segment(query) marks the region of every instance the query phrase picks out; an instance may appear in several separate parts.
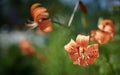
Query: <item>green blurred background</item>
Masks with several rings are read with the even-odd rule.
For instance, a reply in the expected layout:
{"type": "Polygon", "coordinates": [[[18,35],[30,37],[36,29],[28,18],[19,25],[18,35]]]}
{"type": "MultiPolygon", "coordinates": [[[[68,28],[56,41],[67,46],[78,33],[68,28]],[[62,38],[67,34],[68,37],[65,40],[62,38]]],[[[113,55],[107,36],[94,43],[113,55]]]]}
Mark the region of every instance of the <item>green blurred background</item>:
{"type": "Polygon", "coordinates": [[[0,75],[119,75],[120,73],[120,20],[120,0],[82,0],[82,2],[86,5],[87,9],[87,14],[82,13],[82,11],[78,8],[73,20],[70,28],[67,27],[67,25],[74,7],[76,3],[79,0],[1,0],[0,3],[0,11],[1,9],[0,16],[0,75]],[[115,25],[115,35],[113,39],[107,43],[99,46],[100,57],[95,61],[93,65],[90,65],[86,67],[79,66],[77,65],[73,65],[73,61],[69,58],[67,53],[64,49],[64,45],[65,45],[69,42],[72,37],[75,41],[75,39],[78,34],[83,34],[88,35],[91,30],[97,29],[97,24],[100,17],[113,20],[113,21],[115,25]],[[35,31],[25,27],[24,23],[28,20],[32,20],[32,18],[30,14],[29,9],[32,4],[37,2],[40,3],[45,7],[47,8],[49,13],[50,13],[50,17],[53,23],[53,30],[51,33],[43,34],[39,34],[35,31]],[[30,42],[36,50],[39,55],[42,56],[42,59],[37,59],[36,56],[28,55],[23,55],[19,46],[19,42],[22,37],[24,37],[28,38],[30,42]]]}

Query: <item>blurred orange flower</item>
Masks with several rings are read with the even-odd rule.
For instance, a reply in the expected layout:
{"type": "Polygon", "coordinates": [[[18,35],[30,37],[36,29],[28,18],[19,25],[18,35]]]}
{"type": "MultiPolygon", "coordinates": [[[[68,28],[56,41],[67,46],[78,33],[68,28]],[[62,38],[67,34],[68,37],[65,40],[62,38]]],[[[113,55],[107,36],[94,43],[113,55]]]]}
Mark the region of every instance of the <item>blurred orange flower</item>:
{"type": "Polygon", "coordinates": [[[98,44],[87,45],[89,44],[89,36],[79,35],[81,34],[79,34],[76,39],[76,43],[75,41],[71,39],[71,40],[68,44],[64,46],[65,50],[69,53],[68,54],[73,61],[74,61],[73,64],[75,64],[80,65],[85,67],[86,66],[89,64],[93,64],[97,57],[99,57],[98,46],[98,44]]]}
{"type": "Polygon", "coordinates": [[[92,40],[99,43],[99,44],[103,44],[108,42],[110,39],[110,34],[107,33],[99,30],[92,30],[91,33],[91,40],[92,40]]]}
{"type": "Polygon", "coordinates": [[[28,40],[29,39],[22,39],[19,44],[20,47],[23,55],[34,55],[36,52],[34,48],[32,46],[28,40]]]}
{"type": "Polygon", "coordinates": [[[92,30],[91,33],[91,40],[96,42],[100,44],[102,44],[107,43],[112,37],[113,39],[114,33],[114,29],[115,31],[114,25],[112,21],[112,20],[107,19],[102,21],[101,21],[100,25],[98,25],[99,30],[92,30]]]}
{"type": "Polygon", "coordinates": [[[29,28],[33,29],[38,26],[38,30],[39,29],[43,32],[51,32],[52,30],[52,23],[50,19],[47,17],[49,17],[49,13],[48,13],[46,8],[44,7],[39,7],[42,5],[38,3],[36,3],[32,5],[30,9],[31,14],[34,20],[35,21],[30,24],[26,24],[26,26],[31,27],[29,28]]]}
{"type": "Polygon", "coordinates": [[[48,57],[42,54],[36,52],[36,51],[32,45],[30,43],[28,39],[25,38],[21,40],[19,44],[19,45],[21,49],[21,51],[23,55],[34,55],[37,59],[38,60],[41,62],[47,62],[48,61],[48,57]]]}
{"type": "Polygon", "coordinates": [[[115,28],[113,23],[112,20],[106,19],[105,21],[104,19],[100,25],[98,25],[98,28],[102,31],[109,33],[111,38],[115,35],[114,34],[115,28]]]}

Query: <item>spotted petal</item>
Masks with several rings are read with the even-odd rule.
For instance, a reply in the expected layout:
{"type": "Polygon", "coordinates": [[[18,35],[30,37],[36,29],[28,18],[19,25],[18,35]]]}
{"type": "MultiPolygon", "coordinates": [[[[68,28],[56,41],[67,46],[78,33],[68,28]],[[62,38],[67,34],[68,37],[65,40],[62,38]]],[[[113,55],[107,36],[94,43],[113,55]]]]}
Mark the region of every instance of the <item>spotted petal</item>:
{"type": "Polygon", "coordinates": [[[79,57],[78,60],[73,62],[73,64],[77,64],[82,66],[85,67],[88,65],[86,56],[85,58],[83,58],[79,57]]]}
{"type": "Polygon", "coordinates": [[[78,53],[74,52],[69,53],[68,51],[68,54],[70,58],[70,59],[74,60],[74,61],[78,59],[79,55],[78,53]]]}
{"type": "Polygon", "coordinates": [[[89,64],[93,64],[96,58],[99,57],[98,46],[98,44],[92,44],[94,45],[90,45],[88,46],[86,51],[85,52],[85,53],[87,60],[88,65],[89,64]]]}
{"type": "Polygon", "coordinates": [[[96,30],[92,30],[91,33],[91,39],[90,37],[91,40],[96,42],[100,44],[102,44],[107,43],[110,39],[111,38],[109,33],[103,32],[105,31],[96,30]]]}
{"type": "Polygon", "coordinates": [[[71,39],[71,40],[68,44],[64,46],[65,50],[68,52],[69,56],[72,60],[77,60],[78,56],[77,47],[77,45],[74,40],[71,39]]]}
{"type": "Polygon", "coordinates": [[[113,24],[112,20],[106,19],[102,21],[100,25],[98,25],[98,28],[103,31],[109,33],[110,33],[111,37],[112,38],[114,34],[115,27],[114,26],[114,22],[113,24]]]}
{"type": "Polygon", "coordinates": [[[88,46],[89,40],[89,36],[86,36],[79,34],[76,39],[76,42],[80,47],[85,48],[88,46]]]}
{"type": "Polygon", "coordinates": [[[68,44],[64,46],[65,50],[70,53],[75,52],[77,52],[77,46],[76,42],[72,39],[71,40],[68,44]]]}
{"type": "Polygon", "coordinates": [[[103,31],[109,32],[114,31],[114,25],[112,21],[113,20],[106,19],[105,20],[104,19],[100,25],[98,25],[98,28],[103,31]]]}

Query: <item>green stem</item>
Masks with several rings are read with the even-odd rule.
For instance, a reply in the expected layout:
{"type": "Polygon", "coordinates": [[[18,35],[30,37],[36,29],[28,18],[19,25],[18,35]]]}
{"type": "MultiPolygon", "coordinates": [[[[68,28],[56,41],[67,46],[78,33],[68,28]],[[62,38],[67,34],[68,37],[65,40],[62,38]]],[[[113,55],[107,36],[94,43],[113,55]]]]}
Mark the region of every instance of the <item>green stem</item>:
{"type": "Polygon", "coordinates": [[[80,2],[77,2],[74,8],[73,13],[72,13],[68,23],[68,27],[70,27],[71,24],[73,19],[78,7],[79,3],[80,2]]]}
{"type": "Polygon", "coordinates": [[[62,26],[68,29],[71,33],[71,34],[75,36],[75,34],[73,30],[69,27],[59,22],[52,20],[52,22],[60,26],[62,26]]]}

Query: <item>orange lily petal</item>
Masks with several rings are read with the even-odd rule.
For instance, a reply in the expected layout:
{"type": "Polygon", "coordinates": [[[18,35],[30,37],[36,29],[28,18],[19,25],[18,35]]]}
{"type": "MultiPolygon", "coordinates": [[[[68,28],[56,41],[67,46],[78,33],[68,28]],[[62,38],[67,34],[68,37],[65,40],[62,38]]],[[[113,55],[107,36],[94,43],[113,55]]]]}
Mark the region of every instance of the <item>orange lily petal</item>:
{"type": "Polygon", "coordinates": [[[86,67],[88,64],[86,58],[83,59],[82,57],[78,63],[78,65],[80,65],[84,67],[86,67]]]}
{"type": "Polygon", "coordinates": [[[52,30],[52,24],[50,19],[46,20],[41,21],[43,22],[39,22],[39,25],[38,25],[41,31],[46,32],[51,32],[52,30]]]}
{"type": "Polygon", "coordinates": [[[20,41],[20,47],[22,51],[23,54],[26,55],[31,55],[35,54],[35,50],[34,49],[27,39],[24,39],[20,41]]]}
{"type": "Polygon", "coordinates": [[[104,32],[99,30],[92,30],[91,33],[91,40],[101,44],[107,43],[110,39],[111,38],[109,33],[104,32]]]}
{"type": "Polygon", "coordinates": [[[64,46],[64,49],[69,53],[73,52],[77,52],[77,45],[73,39],[71,39],[71,40],[68,44],[64,46]]]}
{"type": "Polygon", "coordinates": [[[81,34],[79,34],[76,39],[76,43],[75,41],[71,39],[71,40],[68,44],[64,46],[65,49],[68,53],[70,58],[74,61],[73,64],[80,65],[84,67],[88,65],[89,64],[93,64],[93,63],[98,56],[99,58],[98,45],[99,44],[88,45],[89,41],[89,36],[79,35],[81,34]]]}
{"type": "Polygon", "coordinates": [[[31,14],[34,10],[35,9],[41,5],[40,3],[36,3],[32,5],[30,9],[31,14]]]}
{"type": "Polygon", "coordinates": [[[89,40],[89,36],[86,36],[79,34],[76,39],[76,43],[82,48],[86,48],[88,46],[89,40]]]}
{"type": "Polygon", "coordinates": [[[77,45],[74,40],[71,39],[71,40],[68,44],[64,46],[65,50],[67,51],[69,55],[72,60],[77,60],[78,56],[77,49],[77,45]]]}
{"type": "Polygon", "coordinates": [[[112,39],[112,36],[113,38],[115,28],[113,23],[112,20],[106,19],[107,20],[103,20],[101,24],[99,25],[98,26],[99,29],[106,32],[110,33],[112,39]]]}
{"type": "Polygon", "coordinates": [[[88,46],[86,51],[85,52],[86,57],[87,55],[87,60],[88,64],[93,64],[96,58],[99,57],[98,46],[98,44],[92,44],[94,45],[90,45],[88,46]]]}
{"type": "Polygon", "coordinates": [[[44,19],[46,19],[50,16],[49,15],[46,11],[45,13],[37,14],[39,15],[35,17],[37,18],[33,19],[37,21],[37,22],[41,22],[43,18],[44,19]]]}
{"type": "MultiPolygon", "coordinates": [[[[34,22],[26,24],[24,24],[32,29],[36,28],[37,27],[43,32],[51,32],[52,30],[52,24],[51,20],[47,17],[49,17],[49,13],[48,13],[46,8],[45,7],[41,7],[39,6],[42,4],[36,3],[32,5],[30,9],[31,14],[34,20],[34,22]]],[[[38,29],[38,31],[39,31],[39,30],[38,29]]]]}
{"type": "Polygon", "coordinates": [[[47,9],[43,7],[38,7],[40,8],[33,9],[35,10],[31,13],[33,17],[35,22],[36,22],[36,20],[37,16],[41,14],[46,12],[47,10],[47,9]]]}
{"type": "Polygon", "coordinates": [[[85,60],[86,59],[81,59],[79,63],[78,60],[76,60],[72,63],[76,65],[82,65],[80,66],[86,67],[88,65],[85,60]]]}
{"type": "Polygon", "coordinates": [[[74,60],[74,61],[78,59],[79,56],[77,52],[68,52],[68,54],[70,58],[70,59],[74,60]]]}
{"type": "Polygon", "coordinates": [[[77,60],[72,63],[76,65],[78,64],[78,61],[77,60]]]}

